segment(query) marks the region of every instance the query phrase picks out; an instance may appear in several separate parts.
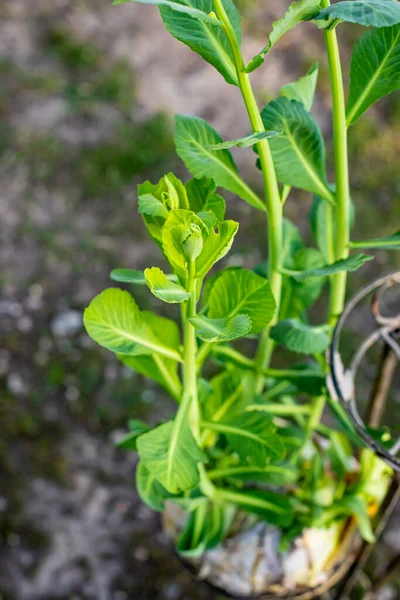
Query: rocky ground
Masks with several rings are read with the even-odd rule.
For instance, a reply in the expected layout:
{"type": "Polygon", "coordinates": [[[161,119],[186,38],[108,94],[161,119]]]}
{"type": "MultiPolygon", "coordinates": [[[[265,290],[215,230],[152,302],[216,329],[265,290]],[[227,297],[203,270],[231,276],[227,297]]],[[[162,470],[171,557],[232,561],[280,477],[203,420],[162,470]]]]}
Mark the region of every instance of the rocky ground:
{"type": "MultiPolygon", "coordinates": [[[[248,128],[238,92],[224,83],[219,74],[163,31],[156,8],[136,5],[111,8],[109,0],[3,0],[0,9],[0,217],[1,223],[0,328],[2,339],[0,354],[1,423],[0,456],[1,485],[0,500],[1,547],[0,554],[0,600],[150,600],[214,599],[218,594],[193,581],[173,553],[160,529],[159,518],[140,503],[133,487],[135,456],[114,449],[114,442],[132,414],[155,422],[171,413],[172,405],[162,392],[122,366],[90,342],[82,329],[81,312],[94,295],[109,284],[108,271],[117,266],[144,268],[159,260],[136,213],[135,186],[147,176],[155,179],[171,168],[184,176],[183,167],[175,157],[172,138],[172,113],[193,113],[207,119],[224,135],[231,137],[247,133],[248,128]]],[[[400,118],[399,103],[392,100],[364,121],[351,138],[353,195],[359,209],[358,234],[366,237],[391,232],[399,218],[399,181],[396,162],[400,149],[400,139],[396,132],[400,118]]],[[[268,65],[253,77],[261,99],[269,100],[283,84],[302,74],[314,60],[322,60],[320,83],[314,111],[326,135],[330,136],[326,75],[319,32],[311,28],[295,31],[274,52],[268,65]]],[[[249,207],[230,198],[229,215],[243,222],[231,261],[251,266],[262,260],[263,226],[249,207]]],[[[282,12],[281,2],[275,0],[257,9],[246,3],[245,52],[249,58],[264,45],[270,22],[282,12]]],[[[288,203],[288,214],[301,223],[306,235],[310,235],[307,223],[308,198],[296,193],[288,203]]],[[[364,280],[396,266],[393,255],[381,253],[364,271],[364,280]]],[[[240,166],[251,180],[257,177],[250,152],[237,155],[240,166]]],[[[399,544],[399,529],[389,528],[384,554],[389,556],[399,544]]],[[[151,304],[144,290],[139,290],[139,302],[151,304]]],[[[348,56],[349,32],[345,33],[344,54],[348,56]]],[[[363,279],[356,275],[351,284],[356,289],[363,279]]],[[[384,598],[398,597],[391,587],[384,598]]]]}

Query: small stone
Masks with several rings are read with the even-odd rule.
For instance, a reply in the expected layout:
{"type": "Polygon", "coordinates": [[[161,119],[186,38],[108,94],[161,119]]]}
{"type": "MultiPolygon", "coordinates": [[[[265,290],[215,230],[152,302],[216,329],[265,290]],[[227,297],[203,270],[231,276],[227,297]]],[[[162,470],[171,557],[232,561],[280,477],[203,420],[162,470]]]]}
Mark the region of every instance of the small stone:
{"type": "Polygon", "coordinates": [[[36,283],[29,287],[29,294],[26,303],[27,308],[34,311],[38,310],[42,307],[43,303],[43,288],[40,284],[36,283]]]}
{"type": "Polygon", "coordinates": [[[49,356],[47,353],[43,352],[37,352],[34,356],[34,360],[37,365],[42,367],[47,365],[49,362],[49,356]]]}
{"type": "Polygon", "coordinates": [[[72,385],[66,388],[65,395],[66,399],[71,402],[78,400],[80,393],[77,387],[72,385]]]}
{"type": "Polygon", "coordinates": [[[8,372],[10,360],[10,354],[8,350],[4,349],[0,351],[0,375],[4,375],[8,372]]]}
{"type": "Polygon", "coordinates": [[[127,600],[128,598],[128,593],[122,590],[119,590],[115,592],[113,596],[113,600],[127,600]]]}
{"type": "Polygon", "coordinates": [[[12,547],[15,547],[19,546],[20,542],[20,538],[17,534],[13,533],[10,533],[8,536],[7,541],[8,545],[12,547]]]}
{"type": "Polygon", "coordinates": [[[182,590],[180,585],[176,583],[170,583],[165,585],[164,585],[161,591],[161,593],[162,597],[166,600],[176,600],[180,597],[182,590]]]}
{"type": "Polygon", "coordinates": [[[149,559],[150,555],[150,552],[148,548],[144,547],[139,547],[135,549],[134,554],[134,558],[139,562],[145,562],[149,559]]]}
{"type": "Polygon", "coordinates": [[[14,318],[18,318],[22,317],[23,313],[23,309],[22,305],[17,302],[6,300],[0,300],[0,314],[2,314],[14,318]]]}
{"type": "Polygon", "coordinates": [[[20,553],[20,561],[23,567],[25,568],[29,568],[33,566],[35,562],[35,557],[34,553],[26,550],[25,550],[20,553]]]}
{"type": "Polygon", "coordinates": [[[28,392],[28,388],[26,384],[18,373],[12,373],[7,377],[7,382],[10,392],[18,396],[20,395],[24,395],[28,392]]]}
{"type": "Polygon", "coordinates": [[[397,600],[398,598],[398,593],[394,587],[390,586],[386,586],[381,589],[377,595],[377,600],[397,600]]]}
{"type": "Polygon", "coordinates": [[[18,319],[17,323],[17,327],[21,332],[26,333],[32,330],[33,325],[33,321],[31,317],[27,315],[25,315],[18,319]]]}
{"type": "Polygon", "coordinates": [[[117,379],[118,375],[118,370],[116,365],[114,364],[107,364],[104,370],[104,376],[107,381],[113,381],[117,379]]]}
{"type": "Polygon", "coordinates": [[[52,332],[55,336],[62,337],[70,337],[74,335],[79,332],[82,327],[82,315],[79,311],[73,310],[69,310],[63,312],[59,314],[52,320],[51,324],[51,328],[52,332]]]}
{"type": "Polygon", "coordinates": [[[45,352],[50,352],[50,351],[53,347],[53,341],[48,337],[42,337],[39,342],[39,347],[40,351],[45,352]]]}

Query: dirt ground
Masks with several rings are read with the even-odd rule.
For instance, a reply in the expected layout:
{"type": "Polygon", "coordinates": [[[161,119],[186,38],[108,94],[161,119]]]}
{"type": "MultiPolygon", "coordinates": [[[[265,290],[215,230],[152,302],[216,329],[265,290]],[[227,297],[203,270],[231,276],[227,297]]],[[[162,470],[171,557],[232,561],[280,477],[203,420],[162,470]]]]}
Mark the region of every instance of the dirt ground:
{"type": "MultiPolygon", "coordinates": [[[[243,136],[249,130],[239,94],[208,65],[165,33],[155,7],[136,5],[111,7],[109,0],[2,0],[0,7],[0,394],[0,529],[0,600],[217,600],[218,595],[204,584],[196,583],[174,555],[160,527],[160,518],[141,503],[134,490],[135,455],[115,449],[114,443],[132,415],[154,422],[169,416],[174,407],[164,393],[124,367],[90,341],[82,328],[82,311],[94,295],[110,284],[108,272],[115,267],[144,268],[160,262],[156,251],[147,238],[136,210],[136,184],[148,177],[156,179],[170,169],[185,177],[184,168],[173,152],[172,117],[175,112],[195,114],[207,119],[225,137],[243,136]]],[[[397,97],[382,102],[351,136],[353,198],[359,211],[355,236],[376,236],[392,232],[400,221],[400,181],[398,175],[400,105],[397,97]]],[[[272,54],[267,65],[253,75],[260,102],[272,98],[282,85],[300,76],[316,59],[321,61],[320,81],[313,114],[330,140],[329,101],[326,66],[319,32],[308,24],[287,37],[272,54]]],[[[250,207],[227,195],[229,217],[241,219],[241,230],[227,264],[253,266],[264,259],[264,226],[250,207]]],[[[245,22],[244,52],[248,58],[264,46],[270,23],[283,12],[280,0],[256,6],[242,0],[245,22]]],[[[382,252],[350,281],[352,290],[381,272],[400,267],[399,258],[382,252]]],[[[307,214],[311,199],[297,192],[288,202],[288,216],[300,223],[306,237],[310,237],[307,214]]],[[[375,563],[382,565],[400,548],[398,518],[389,529],[375,563]]],[[[248,179],[260,186],[251,151],[235,155],[248,179]]],[[[347,59],[355,31],[343,27],[343,54],[347,59]]],[[[136,294],[141,305],[156,305],[141,288],[136,294]]],[[[381,599],[399,598],[397,587],[386,587],[381,599]]]]}

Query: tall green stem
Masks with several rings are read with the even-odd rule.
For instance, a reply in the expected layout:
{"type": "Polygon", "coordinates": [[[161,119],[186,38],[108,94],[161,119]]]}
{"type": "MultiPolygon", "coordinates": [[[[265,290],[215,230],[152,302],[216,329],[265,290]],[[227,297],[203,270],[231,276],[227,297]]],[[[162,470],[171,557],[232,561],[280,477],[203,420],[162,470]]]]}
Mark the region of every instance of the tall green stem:
{"type": "MultiPolygon", "coordinates": [[[[339,50],[335,29],[329,29],[324,32],[329,66],[332,95],[334,145],[336,188],[336,207],[335,260],[347,258],[349,252],[350,226],[350,199],[347,134],[345,102],[342,73],[339,50]]],[[[331,287],[329,318],[333,325],[343,310],[345,299],[347,275],[344,270],[332,276],[331,287]]],[[[322,7],[329,6],[330,0],[323,0],[322,7]]],[[[330,226],[333,227],[333,221],[330,226]]]]}
{"type": "Polygon", "coordinates": [[[194,262],[189,262],[189,274],[187,290],[192,294],[187,302],[183,314],[184,336],[183,389],[184,387],[184,393],[191,397],[190,422],[192,431],[197,442],[200,443],[200,418],[201,420],[198,398],[196,359],[197,345],[195,329],[190,320],[196,313],[196,299],[197,295],[196,284],[194,277],[194,262]]]}
{"type": "MultiPolygon", "coordinates": [[[[281,296],[282,278],[280,271],[281,248],[282,244],[282,204],[270,147],[267,139],[258,142],[257,146],[264,183],[267,215],[268,221],[268,263],[269,267],[268,278],[277,306],[274,319],[266,330],[262,333],[256,357],[257,372],[256,381],[256,389],[258,393],[262,390],[264,381],[263,371],[269,364],[274,344],[269,335],[269,329],[277,321],[281,296]]],[[[249,76],[245,71],[245,66],[239,45],[236,36],[221,0],[214,0],[215,11],[217,16],[222,23],[231,47],[234,58],[239,87],[245,104],[253,132],[257,133],[265,130],[255,96],[251,85],[249,76]]]]}

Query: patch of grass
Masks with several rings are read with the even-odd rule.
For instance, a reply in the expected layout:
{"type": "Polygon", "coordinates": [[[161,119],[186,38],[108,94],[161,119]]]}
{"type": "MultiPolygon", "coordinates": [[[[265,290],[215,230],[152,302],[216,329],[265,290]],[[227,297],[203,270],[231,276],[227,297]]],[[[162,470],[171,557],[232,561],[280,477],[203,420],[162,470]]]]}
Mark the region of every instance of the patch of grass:
{"type": "Polygon", "coordinates": [[[168,122],[166,117],[161,114],[142,124],[136,124],[128,121],[120,125],[117,139],[113,142],[98,145],[92,148],[86,148],[81,151],[78,163],[81,177],[85,191],[90,194],[102,192],[114,191],[131,182],[134,177],[152,168],[165,163],[166,159],[170,157],[173,151],[173,141],[168,122]]]}
{"type": "Polygon", "coordinates": [[[129,111],[134,101],[134,79],[131,67],[126,61],[120,60],[116,62],[109,60],[107,56],[93,44],[77,41],[68,31],[57,29],[49,32],[45,41],[51,52],[61,61],[68,71],[67,78],[62,89],[73,109],[83,109],[95,102],[104,102],[114,104],[125,112],[129,111]]]}
{"type": "Polygon", "coordinates": [[[94,68],[98,66],[100,61],[100,51],[95,45],[85,42],[85,43],[78,41],[68,32],[62,29],[54,29],[49,31],[46,37],[45,42],[49,48],[64,64],[68,68],[72,70],[83,68],[94,68]]]}
{"type": "Polygon", "coordinates": [[[134,98],[134,80],[130,66],[124,61],[119,61],[101,77],[94,83],[92,95],[95,99],[106,102],[114,103],[121,107],[121,109],[128,110],[132,105],[134,98]]]}
{"type": "Polygon", "coordinates": [[[16,160],[29,163],[31,176],[36,181],[46,181],[53,177],[56,172],[60,169],[64,155],[63,145],[53,136],[38,137],[40,136],[17,142],[16,160]]]}

